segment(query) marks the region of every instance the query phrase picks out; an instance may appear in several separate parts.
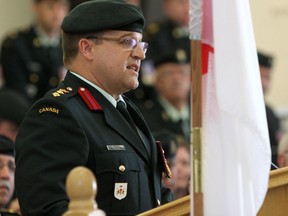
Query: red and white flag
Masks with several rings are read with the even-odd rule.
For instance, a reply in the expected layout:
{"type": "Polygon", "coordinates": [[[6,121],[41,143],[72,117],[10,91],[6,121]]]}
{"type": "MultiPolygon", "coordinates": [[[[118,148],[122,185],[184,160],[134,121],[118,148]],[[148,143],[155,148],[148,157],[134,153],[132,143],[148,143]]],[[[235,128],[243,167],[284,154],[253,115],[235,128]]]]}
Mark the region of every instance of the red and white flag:
{"type": "Polygon", "coordinates": [[[249,0],[190,0],[191,5],[190,33],[191,39],[200,37],[202,42],[203,88],[203,116],[202,147],[204,210],[204,216],[255,216],[263,203],[267,191],[271,161],[271,155],[265,110],[264,102],[260,79],[259,65],[257,59],[257,51],[254,36],[249,4],[249,0]],[[202,24],[195,24],[195,20],[200,22],[202,24]],[[200,6],[202,11],[196,9],[200,6]]]}

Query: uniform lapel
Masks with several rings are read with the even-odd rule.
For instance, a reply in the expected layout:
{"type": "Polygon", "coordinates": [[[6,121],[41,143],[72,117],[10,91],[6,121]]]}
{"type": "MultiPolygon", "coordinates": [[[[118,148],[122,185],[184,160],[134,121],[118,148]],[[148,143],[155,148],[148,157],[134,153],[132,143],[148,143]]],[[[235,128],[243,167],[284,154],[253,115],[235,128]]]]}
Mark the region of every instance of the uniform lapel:
{"type": "MultiPolygon", "coordinates": [[[[110,126],[132,146],[136,150],[134,151],[138,152],[149,164],[151,161],[144,145],[139,137],[124,118],[117,110],[101,93],[91,86],[77,77],[72,74],[68,71],[64,81],[65,84],[77,89],[80,87],[83,87],[88,89],[94,98],[101,107],[101,111],[103,111],[106,121],[110,126]]],[[[132,116],[133,120],[135,119],[135,116],[132,116]]],[[[137,120],[137,115],[136,118],[137,120]]]]}

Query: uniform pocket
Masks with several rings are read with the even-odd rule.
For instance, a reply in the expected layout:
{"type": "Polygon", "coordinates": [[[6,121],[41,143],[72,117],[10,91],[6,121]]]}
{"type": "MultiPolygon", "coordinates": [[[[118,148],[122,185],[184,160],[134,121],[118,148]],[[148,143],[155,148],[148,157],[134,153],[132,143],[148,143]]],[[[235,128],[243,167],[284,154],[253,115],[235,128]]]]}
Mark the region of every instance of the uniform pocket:
{"type": "Polygon", "coordinates": [[[103,153],[95,154],[95,169],[96,177],[98,188],[97,198],[96,198],[99,205],[101,207],[106,211],[106,214],[112,214],[116,212],[123,214],[130,214],[130,212],[136,212],[139,208],[139,201],[140,187],[139,189],[140,182],[140,178],[141,168],[139,158],[136,153],[124,151],[110,151],[103,153]]]}

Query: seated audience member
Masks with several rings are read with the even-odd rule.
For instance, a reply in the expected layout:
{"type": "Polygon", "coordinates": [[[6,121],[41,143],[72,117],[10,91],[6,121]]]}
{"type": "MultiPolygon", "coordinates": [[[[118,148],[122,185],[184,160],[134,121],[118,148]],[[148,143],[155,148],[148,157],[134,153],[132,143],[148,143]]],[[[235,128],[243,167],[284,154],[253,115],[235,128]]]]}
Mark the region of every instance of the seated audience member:
{"type": "Polygon", "coordinates": [[[190,168],[190,149],[189,145],[183,144],[182,146],[182,144],[178,146],[174,160],[174,164],[171,168],[172,176],[170,189],[171,187],[174,197],[174,199],[176,199],[189,195],[191,169],[190,168]]]}
{"type": "Polygon", "coordinates": [[[278,165],[280,168],[283,167],[288,166],[288,134],[284,134],[286,135],[283,135],[279,143],[278,148],[278,154],[277,159],[278,165]]]}
{"type": "Polygon", "coordinates": [[[61,43],[60,26],[64,17],[69,11],[69,0],[31,0],[32,4],[32,11],[35,18],[29,27],[20,29],[10,33],[3,39],[1,50],[1,62],[3,70],[4,80],[4,86],[15,89],[22,94],[28,99],[33,102],[43,96],[46,91],[58,85],[59,81],[64,77],[66,70],[63,65],[61,43]]]}
{"type": "Polygon", "coordinates": [[[25,115],[29,108],[30,104],[28,100],[22,95],[16,91],[11,89],[0,89],[0,104],[1,102],[0,109],[0,135],[3,135],[9,138],[14,141],[15,141],[16,136],[18,131],[18,129],[25,115]]]}
{"type": "MultiPolygon", "coordinates": [[[[270,142],[272,157],[272,162],[271,169],[275,169],[274,163],[277,167],[277,153],[278,143],[281,137],[281,128],[280,121],[278,117],[271,106],[268,104],[266,100],[265,99],[265,104],[267,120],[268,128],[269,132],[270,142]]],[[[258,51],[258,59],[260,68],[260,72],[262,88],[264,96],[264,100],[269,89],[271,82],[272,71],[273,63],[273,57],[269,55],[262,52],[258,51]]]]}
{"type": "Polygon", "coordinates": [[[178,56],[177,53],[166,54],[155,59],[155,80],[154,87],[156,92],[152,98],[137,104],[153,133],[157,132],[164,129],[172,132],[184,140],[189,144],[190,138],[190,88],[191,84],[190,75],[190,68],[187,59],[182,56],[178,56]]]}
{"type": "MultiPolygon", "coordinates": [[[[14,149],[14,145],[13,141],[4,136],[0,136],[0,214],[1,216],[12,215],[17,215],[11,213],[16,212],[15,209],[9,209],[8,206],[14,192],[14,176],[15,168],[14,149]]],[[[20,210],[18,209],[18,214],[20,210]]]]}

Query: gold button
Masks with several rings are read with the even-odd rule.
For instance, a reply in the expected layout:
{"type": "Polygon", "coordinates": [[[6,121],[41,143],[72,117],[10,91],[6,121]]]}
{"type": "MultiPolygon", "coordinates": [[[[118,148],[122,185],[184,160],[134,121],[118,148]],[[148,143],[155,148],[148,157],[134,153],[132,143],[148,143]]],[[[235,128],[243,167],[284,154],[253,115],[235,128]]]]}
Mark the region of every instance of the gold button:
{"type": "Polygon", "coordinates": [[[120,171],[123,172],[125,171],[125,166],[124,165],[120,165],[119,168],[120,171]]]}
{"type": "Polygon", "coordinates": [[[159,199],[157,199],[157,203],[159,207],[161,204],[159,199]]]}

